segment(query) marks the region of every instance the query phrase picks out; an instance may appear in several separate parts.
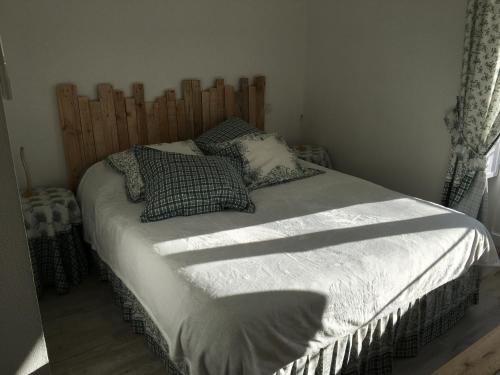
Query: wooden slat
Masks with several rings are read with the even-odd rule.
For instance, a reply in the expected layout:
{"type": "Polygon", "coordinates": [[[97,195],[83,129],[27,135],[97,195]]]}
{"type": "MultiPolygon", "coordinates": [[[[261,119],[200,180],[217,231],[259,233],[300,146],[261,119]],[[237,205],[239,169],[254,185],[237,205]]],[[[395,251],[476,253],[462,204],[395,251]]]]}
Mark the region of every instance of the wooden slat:
{"type": "Polygon", "coordinates": [[[84,163],[84,167],[89,167],[97,161],[96,156],[93,131],[89,105],[89,101],[88,97],[83,97],[78,97],[80,119],[82,135],[82,147],[84,163]]]}
{"type": "Polygon", "coordinates": [[[80,175],[83,170],[82,150],[81,129],[76,86],[69,84],[59,84],[56,89],[56,93],[58,100],[59,113],[60,117],[60,122],[63,134],[63,139],[68,175],[68,183],[70,189],[76,189],[80,175]]]}
{"type": "Polygon", "coordinates": [[[108,156],[109,154],[105,138],[105,133],[104,129],[105,125],[105,121],[103,116],[101,102],[99,101],[90,101],[89,104],[94,136],[94,140],[96,155],[97,160],[101,160],[108,156]]]}
{"type": "Polygon", "coordinates": [[[254,78],[254,83],[256,87],[256,125],[258,129],[264,130],[265,116],[265,87],[266,85],[264,76],[259,76],[254,78]]]}
{"type": "Polygon", "coordinates": [[[245,78],[240,79],[238,92],[230,85],[224,86],[224,79],[217,79],[213,88],[202,91],[199,80],[185,80],[182,84],[183,97],[178,99],[174,90],[167,91],[167,93],[146,106],[143,83],[132,84],[133,97],[125,98],[123,92],[119,90],[115,91],[110,84],[104,83],[97,86],[98,99],[92,101],[85,97],[77,98],[75,85],[65,84],[57,86],[57,94],[68,174],[68,180],[71,188],[75,188],[79,178],[89,165],[119,150],[124,150],[135,144],[144,144],[162,142],[170,142],[199,136],[203,131],[212,128],[225,118],[233,116],[246,118],[254,125],[263,128],[265,119],[265,77],[255,77],[253,86],[249,86],[249,81],[245,78]]]}
{"type": "Polygon", "coordinates": [[[160,134],[159,123],[158,119],[159,115],[158,110],[159,112],[158,103],[152,102],[146,102],[145,105],[147,119],[148,133],[148,144],[153,144],[160,143],[160,134]],[[157,105],[155,109],[155,104],[157,105]]]}
{"type": "Polygon", "coordinates": [[[123,91],[118,90],[114,92],[114,102],[115,106],[116,122],[118,141],[118,146],[120,151],[128,149],[130,146],[128,130],[127,121],[127,117],[125,103],[125,99],[123,91]]]}
{"type": "Polygon", "coordinates": [[[97,86],[98,96],[101,102],[102,111],[104,123],[104,134],[105,138],[106,146],[109,152],[109,154],[114,153],[119,151],[119,147],[117,131],[116,114],[114,102],[114,90],[110,84],[100,84],[97,86]]]}
{"type": "Polygon", "coordinates": [[[178,140],[184,140],[189,139],[189,131],[186,122],[185,101],[181,99],[177,101],[176,109],[177,117],[178,140]]]}
{"type": "Polygon", "coordinates": [[[239,91],[234,93],[234,103],[235,101],[234,110],[234,116],[240,118],[242,118],[241,107],[241,91],[240,93],[239,91]]]}
{"type": "Polygon", "coordinates": [[[216,126],[218,122],[219,117],[218,98],[218,92],[217,88],[211,88],[210,91],[210,115],[209,128],[212,128],[216,126]]]}
{"type": "Polygon", "coordinates": [[[184,108],[185,116],[185,123],[184,128],[185,133],[184,135],[185,139],[192,139],[194,132],[193,128],[194,118],[193,102],[192,81],[190,80],[183,80],[182,83],[182,93],[184,102],[185,110],[184,108]]]}
{"type": "Polygon", "coordinates": [[[241,78],[239,84],[240,82],[240,98],[241,118],[244,120],[248,122],[249,120],[249,82],[248,78],[241,78]]]}
{"type": "Polygon", "coordinates": [[[203,128],[203,132],[209,129],[210,129],[210,91],[205,89],[202,93],[202,116],[203,128]]]}
{"type": "Polygon", "coordinates": [[[225,116],[225,105],[224,107],[225,100],[225,96],[224,79],[216,79],[215,85],[217,92],[217,110],[216,123],[214,126],[223,121],[225,116]]]}
{"type": "Polygon", "coordinates": [[[176,94],[174,90],[167,90],[166,94],[167,104],[167,111],[168,125],[170,142],[174,142],[178,140],[177,121],[176,94]]]}
{"type": "Polygon", "coordinates": [[[202,109],[202,98],[200,82],[199,80],[192,80],[191,82],[192,86],[193,104],[193,138],[197,137],[201,134],[203,130],[202,109]]]}
{"type": "Polygon", "coordinates": [[[167,101],[165,95],[160,97],[155,100],[158,104],[158,123],[160,135],[160,142],[170,142],[169,133],[168,121],[167,108],[167,101]]]}
{"type": "Polygon", "coordinates": [[[250,86],[249,89],[249,101],[248,99],[249,105],[249,119],[248,121],[250,125],[256,126],[256,87],[254,86],[250,86]]]}
{"type": "Polygon", "coordinates": [[[132,87],[133,96],[135,100],[137,116],[137,125],[139,141],[140,144],[147,144],[148,139],[147,130],[147,120],[145,108],[145,102],[144,87],[142,83],[134,83],[132,87]]]}
{"type": "Polygon", "coordinates": [[[234,116],[235,110],[235,96],[233,87],[229,85],[226,85],[225,88],[225,106],[224,104],[225,110],[225,117],[226,119],[234,116]]]}
{"type": "Polygon", "coordinates": [[[137,120],[137,116],[135,100],[132,96],[125,99],[126,113],[127,124],[129,139],[130,146],[132,146],[140,143],[139,140],[137,120]]]}

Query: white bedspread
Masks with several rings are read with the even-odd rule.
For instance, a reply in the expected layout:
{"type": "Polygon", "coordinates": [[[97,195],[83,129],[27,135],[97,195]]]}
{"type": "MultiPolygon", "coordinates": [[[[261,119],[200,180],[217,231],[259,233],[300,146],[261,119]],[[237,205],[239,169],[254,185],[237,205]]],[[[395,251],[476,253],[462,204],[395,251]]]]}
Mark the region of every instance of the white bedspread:
{"type": "Polygon", "coordinates": [[[79,189],[86,238],[144,306],[167,340],[174,356],[187,358],[193,375],[270,374],[305,354],[317,352],[337,338],[351,333],[368,322],[403,306],[462,274],[473,264],[494,264],[498,259],[492,240],[483,225],[471,218],[434,204],[397,193],[360,179],[333,171],[315,177],[254,191],[250,194],[256,205],[256,213],[224,212],[171,219],[143,225],[138,219],[144,204],[130,204],[125,197],[122,177],[100,162],[86,172],[79,189]]]}

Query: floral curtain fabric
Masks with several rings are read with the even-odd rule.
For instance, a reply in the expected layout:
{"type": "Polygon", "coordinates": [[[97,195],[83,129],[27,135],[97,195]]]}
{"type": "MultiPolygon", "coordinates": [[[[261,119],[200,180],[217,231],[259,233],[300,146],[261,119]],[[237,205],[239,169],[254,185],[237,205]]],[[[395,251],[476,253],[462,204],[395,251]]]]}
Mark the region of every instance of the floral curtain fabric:
{"type": "Polygon", "coordinates": [[[475,217],[482,216],[481,212],[485,207],[487,195],[487,182],[485,173],[486,161],[486,155],[497,139],[500,134],[500,85],[499,78],[500,56],[500,0],[469,0],[467,6],[461,85],[461,92],[455,108],[446,118],[446,124],[451,134],[452,149],[442,197],[442,203],[447,206],[458,210],[475,217]]]}

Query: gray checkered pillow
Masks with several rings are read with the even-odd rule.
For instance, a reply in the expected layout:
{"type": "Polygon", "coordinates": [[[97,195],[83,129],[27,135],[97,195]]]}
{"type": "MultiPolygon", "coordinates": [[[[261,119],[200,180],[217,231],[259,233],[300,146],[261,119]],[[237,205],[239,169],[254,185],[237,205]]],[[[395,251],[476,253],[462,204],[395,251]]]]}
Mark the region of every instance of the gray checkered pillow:
{"type": "MultiPolygon", "coordinates": [[[[107,163],[114,169],[123,175],[125,179],[125,185],[128,199],[134,203],[144,200],[144,183],[139,170],[139,166],[132,148],[108,156],[106,159],[107,163]]],[[[170,143],[164,143],[148,145],[148,147],[164,151],[173,152],[190,155],[203,155],[203,153],[192,140],[188,140],[170,143]]]]}
{"type": "Polygon", "coordinates": [[[262,132],[241,119],[236,117],[232,117],[222,122],[214,128],[211,129],[205,132],[195,140],[196,144],[202,151],[210,153],[210,146],[217,143],[229,141],[247,134],[260,133],[262,132]]]}
{"type": "Polygon", "coordinates": [[[145,207],[141,216],[141,222],[157,221],[177,216],[187,216],[219,211],[230,209],[248,212],[255,212],[255,207],[241,178],[240,164],[231,159],[214,156],[198,156],[164,152],[141,146],[134,146],[134,153],[138,161],[141,174],[145,183],[145,207]]]}

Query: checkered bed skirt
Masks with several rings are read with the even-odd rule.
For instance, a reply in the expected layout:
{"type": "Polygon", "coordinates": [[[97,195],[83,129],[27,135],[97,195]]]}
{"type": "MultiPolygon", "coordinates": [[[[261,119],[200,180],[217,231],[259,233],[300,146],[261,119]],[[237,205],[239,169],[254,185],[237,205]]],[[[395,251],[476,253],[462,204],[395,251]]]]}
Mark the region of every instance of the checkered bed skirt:
{"type": "MultiPolygon", "coordinates": [[[[473,266],[465,275],[440,287],[410,304],[404,309],[400,309],[357,330],[354,334],[341,338],[318,353],[300,358],[277,371],[274,375],[380,375],[391,374],[393,357],[411,357],[416,356],[420,348],[453,327],[464,315],[468,307],[478,303],[479,289],[479,271],[473,266]]],[[[100,271],[101,279],[111,283],[116,304],[121,308],[124,320],[130,322],[135,333],[144,335],[149,348],[165,363],[166,375],[189,375],[189,368],[185,362],[174,362],[169,356],[169,348],[165,339],[139,302],[123,283],[99,257],[96,252],[92,251],[100,271]]]]}
{"type": "Polygon", "coordinates": [[[48,286],[54,286],[58,294],[62,294],[67,292],[71,285],[77,285],[88,272],[88,267],[84,245],[81,236],[81,225],[72,225],[69,230],[57,232],[54,236],[41,236],[29,239],[29,247],[34,279],[37,293],[40,297],[44,288],[48,286]]]}

